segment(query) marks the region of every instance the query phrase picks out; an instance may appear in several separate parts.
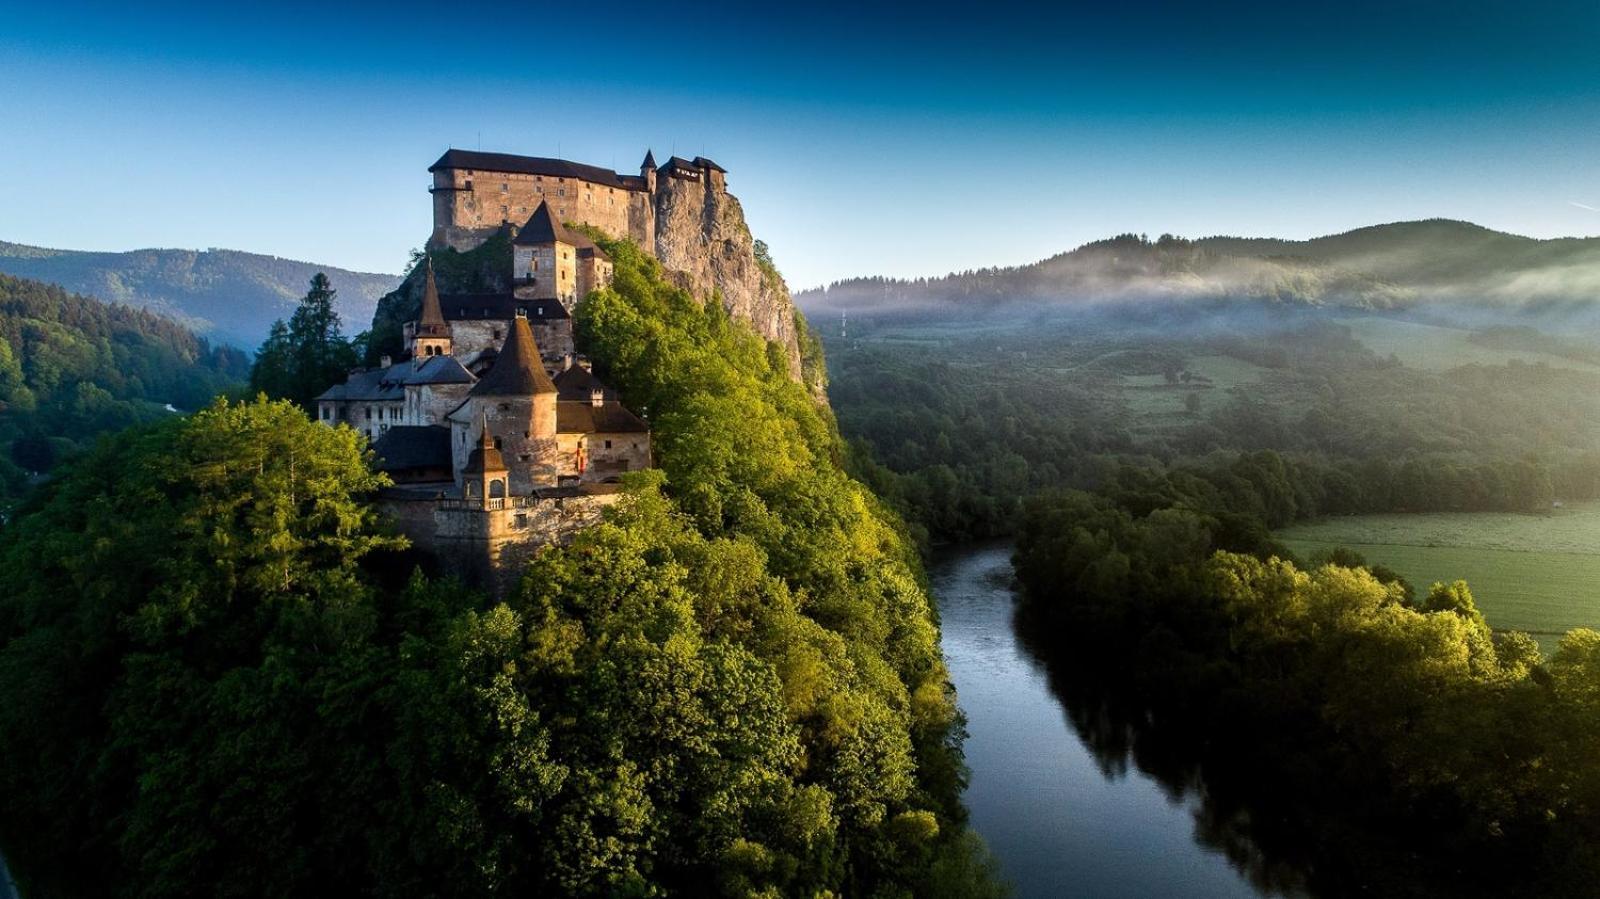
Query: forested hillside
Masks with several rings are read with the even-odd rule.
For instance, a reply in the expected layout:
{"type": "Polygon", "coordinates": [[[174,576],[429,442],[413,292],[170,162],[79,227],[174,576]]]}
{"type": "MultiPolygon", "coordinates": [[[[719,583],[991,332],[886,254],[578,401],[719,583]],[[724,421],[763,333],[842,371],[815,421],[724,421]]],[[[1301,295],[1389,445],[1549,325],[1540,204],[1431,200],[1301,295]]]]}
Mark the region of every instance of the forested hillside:
{"type": "Polygon", "coordinates": [[[609,243],[616,283],[579,303],[575,323],[599,373],[651,420],[661,469],[631,475],[620,511],[567,546],[543,549],[502,601],[427,576],[375,519],[367,498],[381,484],[355,431],[321,427],[288,403],[217,404],[190,418],[133,429],[105,442],[46,489],[0,537],[0,746],[0,840],[27,895],[424,895],[981,897],[999,892],[961,808],[961,727],[915,551],[890,513],[839,468],[843,449],[829,414],[789,372],[786,351],[673,284],[631,244],[609,243]]]}
{"type": "Polygon", "coordinates": [[[398,284],[399,276],[348,271],[328,266],[232,250],[143,249],[125,252],[92,252],[39,248],[0,241],[0,272],[61,285],[70,291],[157,312],[179,321],[212,340],[253,348],[265,337],[272,322],[289,316],[310,277],[324,272],[341,296],[339,311],[347,321],[363,322],[370,319],[378,298],[398,284]]]}
{"type": "Polygon", "coordinates": [[[833,404],[864,478],[939,543],[1011,534],[1027,495],[1057,487],[1096,488],[1124,461],[1151,466],[1261,450],[1278,451],[1317,475],[1301,487],[1291,518],[1378,511],[1538,511],[1554,502],[1600,498],[1600,371],[1584,357],[1592,348],[1526,331],[1468,332],[1393,322],[1285,313],[1265,320],[1223,315],[1151,330],[1144,321],[1065,316],[1022,318],[1004,327],[881,327],[847,341],[829,337],[833,404]],[[1369,346],[1398,333],[1426,366],[1379,354],[1369,346]]]}
{"type": "Polygon", "coordinates": [[[1533,636],[1483,616],[1467,583],[1407,583],[1394,571],[1334,545],[1301,559],[1275,541],[1273,530],[1300,519],[1365,512],[1496,511],[1548,514],[1555,504],[1600,497],[1600,379],[1592,342],[1528,328],[1471,330],[1372,316],[1287,308],[1250,314],[1214,307],[1202,313],[1024,314],[972,323],[855,321],[850,338],[829,337],[834,406],[858,471],[935,542],[1014,536],[1020,635],[1045,666],[1078,734],[1111,765],[1134,765],[1196,803],[1197,824],[1258,882],[1315,895],[1585,895],[1596,876],[1600,768],[1594,757],[1600,634],[1580,627],[1551,642],[1548,657],[1533,636]]]}
{"type": "Polygon", "coordinates": [[[100,434],[202,407],[217,393],[240,387],[249,367],[241,351],[214,346],[169,319],[144,311],[72,294],[57,286],[0,275],[0,448],[0,506],[9,506],[33,478],[51,470],[58,461],[92,444],[100,434]]]}
{"type": "Polygon", "coordinates": [[[1407,309],[1437,303],[1467,307],[1479,314],[1534,308],[1562,323],[1575,315],[1592,325],[1595,311],[1587,305],[1600,291],[1600,238],[1531,239],[1448,219],[1386,224],[1304,241],[1223,237],[1188,239],[1165,234],[1156,239],[1130,234],[1097,241],[1033,264],[954,273],[943,277],[918,279],[856,278],[797,294],[797,303],[813,313],[876,315],[913,311],[978,316],[996,307],[1062,303],[1091,306],[1123,302],[1249,300],[1280,304],[1378,309],[1407,309]]]}

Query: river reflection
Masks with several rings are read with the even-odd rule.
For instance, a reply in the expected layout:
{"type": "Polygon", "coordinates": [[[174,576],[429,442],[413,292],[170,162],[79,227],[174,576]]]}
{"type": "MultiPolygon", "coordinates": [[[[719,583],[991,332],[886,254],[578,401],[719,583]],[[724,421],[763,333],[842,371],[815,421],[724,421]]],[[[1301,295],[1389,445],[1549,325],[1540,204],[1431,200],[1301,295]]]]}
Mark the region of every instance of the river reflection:
{"type": "Polygon", "coordinates": [[[942,620],[944,653],[969,725],[965,750],[972,777],[966,796],[974,828],[985,838],[1020,897],[1092,896],[1100,897],[1300,895],[1300,879],[1294,866],[1268,864],[1249,834],[1249,816],[1230,810],[1207,791],[1194,766],[1162,750],[1160,741],[1137,738],[1144,730],[1112,704],[1082,691],[1075,693],[1031,652],[1015,627],[1009,544],[956,551],[938,560],[930,573],[942,620]]]}

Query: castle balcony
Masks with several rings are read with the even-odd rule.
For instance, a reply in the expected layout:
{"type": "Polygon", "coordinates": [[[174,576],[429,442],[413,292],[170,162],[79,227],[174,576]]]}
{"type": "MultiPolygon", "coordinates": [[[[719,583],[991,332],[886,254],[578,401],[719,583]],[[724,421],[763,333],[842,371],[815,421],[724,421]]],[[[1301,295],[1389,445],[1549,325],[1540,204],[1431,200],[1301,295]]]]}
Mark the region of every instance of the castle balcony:
{"type": "Polygon", "coordinates": [[[496,510],[501,510],[505,508],[505,498],[501,497],[494,497],[487,500],[486,508],[491,511],[496,510]]]}
{"type": "Polygon", "coordinates": [[[431,194],[442,192],[475,192],[472,181],[468,181],[465,186],[458,187],[453,185],[442,186],[430,184],[427,191],[431,194]]]}

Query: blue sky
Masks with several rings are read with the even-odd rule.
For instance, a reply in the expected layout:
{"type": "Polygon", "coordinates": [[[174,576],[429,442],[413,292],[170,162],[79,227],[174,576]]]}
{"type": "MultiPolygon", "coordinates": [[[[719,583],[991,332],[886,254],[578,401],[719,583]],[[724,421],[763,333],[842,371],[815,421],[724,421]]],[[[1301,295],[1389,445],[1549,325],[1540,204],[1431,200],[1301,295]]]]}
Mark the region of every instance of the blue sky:
{"type": "Polygon", "coordinates": [[[368,270],[397,271],[430,230],[426,167],[448,146],[560,156],[633,171],[645,151],[712,156],[724,165],[752,223],[796,288],[858,274],[922,275],[1034,260],[1116,232],[1311,236],[1386,221],[1443,215],[1538,237],[1600,233],[1600,3],[1583,3],[1103,4],[1042,12],[1007,3],[719,8],[712,4],[275,4],[257,9],[167,4],[0,3],[0,239],[65,248],[230,247],[368,270]]]}

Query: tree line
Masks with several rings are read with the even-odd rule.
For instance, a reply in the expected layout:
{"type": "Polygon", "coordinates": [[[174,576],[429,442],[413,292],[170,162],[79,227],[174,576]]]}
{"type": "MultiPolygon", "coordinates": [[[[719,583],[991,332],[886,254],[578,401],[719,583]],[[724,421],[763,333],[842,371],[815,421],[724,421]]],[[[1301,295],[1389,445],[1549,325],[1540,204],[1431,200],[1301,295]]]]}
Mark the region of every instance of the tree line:
{"type": "Polygon", "coordinates": [[[1600,873],[1594,848],[1600,829],[1600,771],[1591,749],[1600,739],[1600,632],[1574,630],[1547,661],[1528,634],[1491,631],[1463,582],[1418,588],[1344,550],[1315,561],[1296,560],[1270,537],[1271,518],[1293,514],[1297,480],[1282,459],[1265,453],[1232,462],[1155,472],[1124,466],[1098,492],[1052,491],[1028,502],[1014,558],[1034,643],[1047,657],[1072,665],[1080,681],[1101,682],[1186,747],[1203,769],[1226,772],[1249,795],[1246,816],[1269,831],[1280,815],[1307,831],[1309,884],[1317,892],[1578,894],[1600,873]]]}

